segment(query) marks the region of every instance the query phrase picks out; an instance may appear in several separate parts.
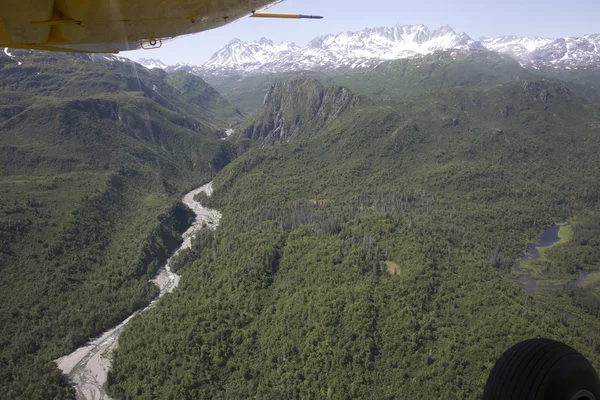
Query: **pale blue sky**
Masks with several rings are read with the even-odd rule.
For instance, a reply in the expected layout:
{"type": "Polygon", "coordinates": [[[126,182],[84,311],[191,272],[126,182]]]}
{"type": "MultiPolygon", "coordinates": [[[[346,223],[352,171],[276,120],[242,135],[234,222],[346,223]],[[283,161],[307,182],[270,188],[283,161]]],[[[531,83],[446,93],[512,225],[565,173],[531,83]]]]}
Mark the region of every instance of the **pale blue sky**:
{"type": "Polygon", "coordinates": [[[391,26],[396,24],[407,25],[424,24],[434,29],[448,23],[456,32],[465,32],[475,40],[482,36],[491,37],[504,35],[537,36],[542,37],[575,36],[590,33],[600,33],[600,0],[575,0],[569,1],[547,0],[478,0],[456,1],[432,0],[428,1],[384,0],[288,0],[271,8],[270,11],[324,15],[326,20],[289,20],[247,19],[213,30],[178,39],[165,43],[161,49],[145,51],[125,52],[120,55],[134,59],[143,58],[157,58],[168,64],[183,62],[201,65],[214,53],[234,38],[250,41],[266,37],[276,42],[289,41],[304,45],[311,39],[322,34],[361,30],[367,27],[391,26]]]}

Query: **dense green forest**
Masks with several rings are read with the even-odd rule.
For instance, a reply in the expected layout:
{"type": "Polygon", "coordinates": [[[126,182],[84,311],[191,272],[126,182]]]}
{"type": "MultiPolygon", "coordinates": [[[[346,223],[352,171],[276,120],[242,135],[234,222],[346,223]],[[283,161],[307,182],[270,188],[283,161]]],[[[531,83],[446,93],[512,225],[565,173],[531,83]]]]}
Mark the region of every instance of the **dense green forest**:
{"type": "Polygon", "coordinates": [[[240,120],[239,112],[200,78],[182,74],[167,75],[161,71],[150,71],[112,57],[13,51],[18,61],[1,53],[0,58],[0,287],[0,398],[15,399],[73,398],[74,392],[63,379],[53,360],[68,353],[145,305],[157,294],[157,289],[149,280],[180,241],[180,234],[189,224],[191,212],[178,201],[185,191],[206,182],[237,155],[235,145],[219,140],[223,131],[240,120]]]}
{"type": "MultiPolygon", "coordinates": [[[[324,106],[313,98],[321,90],[318,82],[294,79],[273,87],[263,107],[246,126],[249,134],[236,137],[249,151],[224,168],[215,178],[213,198],[203,200],[224,214],[218,230],[204,232],[172,264],[183,276],[181,286],[152,312],[136,318],[123,333],[109,379],[109,391],[116,399],[243,398],[477,398],[496,359],[512,344],[531,337],[549,337],[571,344],[600,368],[600,326],[597,319],[599,281],[589,281],[585,286],[557,291],[539,291],[532,297],[520,287],[511,271],[514,263],[524,255],[529,240],[539,236],[548,225],[574,217],[581,223],[568,247],[556,248],[550,258],[556,263],[584,263],[573,268],[597,269],[594,233],[597,229],[600,163],[600,107],[583,100],[562,84],[534,80],[498,82],[424,90],[400,99],[355,102],[326,122],[316,117],[324,106]],[[291,139],[275,142],[267,140],[291,122],[281,115],[287,111],[299,127],[291,139]],[[293,110],[280,108],[285,98],[294,98],[293,110]]],[[[348,90],[328,90],[335,105],[348,99],[348,90]]]]}
{"type": "Polygon", "coordinates": [[[240,111],[203,80],[190,74],[147,70],[114,57],[13,51],[19,61],[0,52],[0,374],[0,398],[19,399],[73,398],[74,392],[52,362],[147,304],[157,293],[149,280],[179,242],[192,214],[178,201],[183,193],[214,178],[215,194],[202,202],[224,213],[217,231],[203,231],[171,265],[182,277],[180,286],[151,312],[136,316],[121,336],[108,384],[114,399],[163,398],[477,398],[496,359],[509,346],[528,337],[550,337],[573,345],[600,369],[600,275],[591,275],[581,286],[527,293],[517,283],[512,266],[549,224],[574,220],[572,240],[550,249],[536,271],[541,279],[568,279],[580,271],[599,270],[600,107],[578,96],[594,99],[593,73],[571,73],[568,85],[540,78],[508,58],[485,52],[464,54],[442,52],[416,60],[387,62],[372,70],[324,74],[302,73],[308,79],[271,76],[224,82],[240,111]],[[221,141],[230,126],[237,133],[221,141]]]}

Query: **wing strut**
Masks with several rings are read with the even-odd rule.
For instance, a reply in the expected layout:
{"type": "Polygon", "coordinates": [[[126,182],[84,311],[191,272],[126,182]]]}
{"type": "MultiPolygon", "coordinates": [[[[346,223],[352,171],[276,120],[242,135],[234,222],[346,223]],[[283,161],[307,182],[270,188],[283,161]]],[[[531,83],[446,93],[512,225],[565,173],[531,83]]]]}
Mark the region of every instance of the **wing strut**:
{"type": "Polygon", "coordinates": [[[293,19],[323,19],[323,16],[310,15],[296,14],[283,13],[261,12],[254,12],[250,17],[261,18],[270,18],[293,19]]]}

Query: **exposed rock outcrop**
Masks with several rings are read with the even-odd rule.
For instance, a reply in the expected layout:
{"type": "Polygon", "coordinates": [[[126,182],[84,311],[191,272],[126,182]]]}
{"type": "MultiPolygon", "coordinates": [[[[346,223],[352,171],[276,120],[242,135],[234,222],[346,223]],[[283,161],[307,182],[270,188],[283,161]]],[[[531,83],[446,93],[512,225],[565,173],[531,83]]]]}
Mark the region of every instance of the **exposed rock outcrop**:
{"type": "Polygon", "coordinates": [[[265,145],[269,145],[288,142],[300,136],[309,128],[318,129],[338,118],[341,114],[363,102],[371,101],[366,98],[355,94],[343,87],[326,87],[316,80],[301,78],[295,78],[273,84],[265,97],[263,105],[255,117],[240,134],[240,138],[246,138],[256,141],[263,141],[265,145]]]}

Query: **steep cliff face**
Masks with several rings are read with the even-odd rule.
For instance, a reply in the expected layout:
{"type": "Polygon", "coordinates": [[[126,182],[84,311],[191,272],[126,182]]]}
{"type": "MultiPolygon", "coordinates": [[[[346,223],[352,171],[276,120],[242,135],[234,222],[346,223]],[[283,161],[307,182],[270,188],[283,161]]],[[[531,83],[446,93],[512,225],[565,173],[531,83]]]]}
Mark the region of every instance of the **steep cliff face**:
{"type": "Polygon", "coordinates": [[[263,105],[255,117],[241,132],[239,138],[246,138],[255,141],[261,141],[265,145],[284,143],[294,139],[309,131],[313,131],[322,127],[336,119],[343,113],[361,103],[370,101],[366,98],[355,94],[343,87],[326,87],[316,80],[303,78],[299,79],[291,79],[273,84],[265,97],[263,105]]]}

